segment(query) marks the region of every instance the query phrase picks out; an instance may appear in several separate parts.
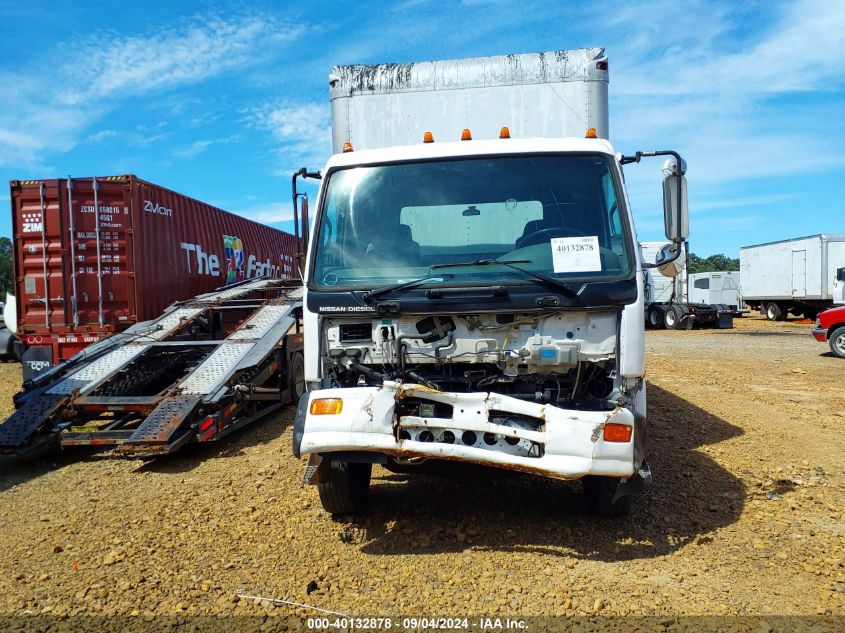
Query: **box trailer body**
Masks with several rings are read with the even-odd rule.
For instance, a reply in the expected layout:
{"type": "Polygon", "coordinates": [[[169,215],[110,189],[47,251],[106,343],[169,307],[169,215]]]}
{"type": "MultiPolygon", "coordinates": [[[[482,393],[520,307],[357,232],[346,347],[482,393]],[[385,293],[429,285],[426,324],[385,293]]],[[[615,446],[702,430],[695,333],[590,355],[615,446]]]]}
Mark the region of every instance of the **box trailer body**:
{"type": "Polygon", "coordinates": [[[742,277],[742,298],[749,306],[760,310],[771,320],[781,320],[790,312],[797,316],[814,318],[818,312],[836,303],[845,303],[845,282],[841,281],[839,270],[845,268],[845,234],[819,234],[804,237],[744,247],[740,248],[740,269],[742,277]]]}
{"type": "Polygon", "coordinates": [[[329,77],[331,101],[333,151],[339,154],[347,142],[356,150],[370,149],[421,143],[424,132],[431,132],[435,142],[461,139],[463,129],[470,129],[474,139],[497,138],[503,126],[507,126],[513,138],[548,138],[583,137],[587,128],[594,128],[599,138],[609,138],[607,61],[602,48],[401,64],[337,66],[329,77]]]}
{"type": "Polygon", "coordinates": [[[366,495],[371,462],[410,472],[423,463],[445,460],[476,463],[563,479],[583,479],[589,508],[614,516],[626,511],[632,491],[642,490],[650,477],[644,451],[646,406],[642,262],[624,184],[622,164],[669,153],[676,160],[667,177],[667,221],[676,222],[671,239],[679,243],[686,237],[683,162],[675,152],[650,152],[620,159],[607,139],[607,59],[602,48],[396,65],[335,67],[330,76],[334,154],[320,172],[297,174],[321,178],[304,269],[305,379],[310,389],[300,402],[294,425],[294,454],[310,456],[305,480],[319,485],[323,508],[332,513],[353,511],[366,495]]]}
{"type": "Polygon", "coordinates": [[[26,345],[25,370],[43,369],[70,356],[101,338],[158,316],[168,304],[254,277],[298,276],[294,262],[296,244],[293,235],[260,224],[135,177],[128,175],[91,178],[74,178],[11,182],[11,194],[17,310],[16,326],[19,339],[26,345]]]}
{"type": "Polygon", "coordinates": [[[738,271],[723,271],[719,272],[708,272],[688,274],[688,300],[693,303],[716,304],[726,305],[736,311],[741,310],[743,306],[740,294],[740,282],[741,276],[738,271]]]}

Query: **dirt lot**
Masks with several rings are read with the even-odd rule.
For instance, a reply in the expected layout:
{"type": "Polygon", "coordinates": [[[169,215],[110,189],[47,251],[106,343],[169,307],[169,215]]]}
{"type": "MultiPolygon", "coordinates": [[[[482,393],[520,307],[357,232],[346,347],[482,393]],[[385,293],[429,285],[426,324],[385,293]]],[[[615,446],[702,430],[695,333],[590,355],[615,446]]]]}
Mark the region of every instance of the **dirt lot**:
{"type": "MultiPolygon", "coordinates": [[[[334,521],[321,510],[316,489],[299,485],[303,466],[290,455],[292,410],[216,446],[194,448],[151,464],[68,452],[55,462],[27,463],[8,458],[0,463],[0,613],[13,614],[315,614],[309,611],[238,598],[238,593],[285,598],[352,615],[729,614],[845,614],[845,432],[845,363],[811,338],[807,323],[768,323],[755,317],[742,319],[732,331],[648,332],[650,455],[656,485],[648,495],[636,498],[631,516],[621,521],[597,519],[583,513],[579,485],[512,476],[448,479],[419,476],[409,479],[376,469],[369,513],[352,521],[334,521]]],[[[20,378],[17,365],[1,365],[3,415],[11,410],[10,398],[20,378]]]]}

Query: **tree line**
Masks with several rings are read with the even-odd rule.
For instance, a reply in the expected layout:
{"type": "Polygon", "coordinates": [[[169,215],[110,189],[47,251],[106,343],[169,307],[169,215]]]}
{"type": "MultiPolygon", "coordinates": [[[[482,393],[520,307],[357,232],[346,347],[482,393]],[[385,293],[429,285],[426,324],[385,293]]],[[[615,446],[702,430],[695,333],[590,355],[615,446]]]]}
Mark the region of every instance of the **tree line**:
{"type": "Polygon", "coordinates": [[[687,267],[690,274],[705,272],[739,271],[740,267],[740,262],[739,258],[730,258],[723,254],[715,254],[705,258],[700,257],[691,252],[687,259],[687,267]]]}

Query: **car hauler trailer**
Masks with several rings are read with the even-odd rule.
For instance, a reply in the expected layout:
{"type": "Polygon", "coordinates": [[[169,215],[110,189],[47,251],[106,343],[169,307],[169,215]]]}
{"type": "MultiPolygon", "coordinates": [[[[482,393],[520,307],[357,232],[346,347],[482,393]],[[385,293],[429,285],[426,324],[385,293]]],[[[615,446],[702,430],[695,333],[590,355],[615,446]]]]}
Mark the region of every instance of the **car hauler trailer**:
{"type": "Polygon", "coordinates": [[[15,398],[16,411],[0,425],[0,452],[27,455],[41,455],[62,447],[85,445],[116,448],[117,454],[146,457],[170,453],[189,443],[214,441],[290,402],[295,402],[304,391],[302,347],[301,286],[299,280],[260,279],[244,281],[170,306],[162,315],[100,340],[36,377],[15,398]]]}
{"type": "MultiPolygon", "coordinates": [[[[691,290],[694,278],[698,277],[688,274],[685,256],[670,264],[672,268],[667,275],[663,274],[663,267],[646,269],[643,271],[645,292],[645,316],[646,326],[655,329],[691,329],[696,326],[726,328],[733,328],[733,317],[739,315],[736,306],[705,300],[699,288],[695,293],[691,290]]],[[[659,242],[642,242],[640,246],[644,261],[652,261],[667,243],[659,242]]]]}
{"type": "Polygon", "coordinates": [[[790,312],[795,316],[815,319],[819,312],[837,303],[845,303],[845,234],[820,234],[811,236],[773,242],[740,248],[740,269],[742,277],[742,296],[748,306],[759,310],[770,320],[784,320],[790,312]]]}
{"type": "Polygon", "coordinates": [[[675,151],[654,151],[619,157],[608,141],[608,61],[602,48],[536,54],[404,64],[336,67],[330,76],[334,154],[320,173],[302,169],[293,176],[293,201],[305,201],[297,186],[300,178],[321,178],[313,222],[294,204],[309,244],[304,269],[305,374],[309,393],[300,400],[294,428],[294,454],[310,456],[304,479],[318,484],[323,507],[334,514],[352,512],[366,499],[372,462],[407,468],[425,459],[469,462],[563,479],[582,479],[589,508],[612,516],[628,511],[631,493],[642,489],[650,476],[645,456],[646,398],[644,356],[643,269],[655,264],[640,259],[621,167],[650,155],[663,157],[666,236],[673,246],[661,250],[658,260],[665,265],[680,256],[688,230],[684,163],[675,151]]]}
{"type": "Polygon", "coordinates": [[[16,329],[22,346],[24,381],[104,337],[160,315],[168,305],[228,284],[264,276],[295,276],[293,257],[298,248],[292,235],[244,218],[135,177],[134,175],[19,181],[11,182],[11,197],[17,301],[16,329]]]}

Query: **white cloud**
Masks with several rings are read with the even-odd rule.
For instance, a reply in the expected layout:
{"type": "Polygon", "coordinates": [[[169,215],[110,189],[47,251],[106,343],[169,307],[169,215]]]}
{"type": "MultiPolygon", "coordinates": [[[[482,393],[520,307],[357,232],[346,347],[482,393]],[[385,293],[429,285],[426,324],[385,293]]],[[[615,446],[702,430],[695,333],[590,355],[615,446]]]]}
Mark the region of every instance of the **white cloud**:
{"type": "Polygon", "coordinates": [[[257,222],[271,224],[289,221],[293,219],[292,202],[271,202],[237,208],[232,212],[257,222]]]}
{"type": "Polygon", "coordinates": [[[86,137],[85,141],[89,143],[97,143],[109,138],[116,136],[118,133],[114,130],[109,129],[105,129],[94,133],[86,137]]]}
{"type": "Polygon", "coordinates": [[[255,110],[247,116],[252,125],[271,134],[280,146],[277,152],[280,162],[277,173],[288,176],[304,165],[310,169],[319,169],[332,152],[330,109],[328,104],[309,103],[300,104],[269,104],[255,110]]]}
{"type": "Polygon", "coordinates": [[[237,140],[238,136],[234,135],[228,137],[216,139],[207,139],[195,141],[188,146],[179,150],[174,151],[175,155],[182,158],[192,158],[199,155],[212,145],[231,142],[237,140]]]}
{"type": "Polygon", "coordinates": [[[264,15],[257,16],[194,18],[159,29],[151,34],[127,37],[116,33],[98,32],[89,39],[69,41],[44,62],[49,71],[35,67],[0,74],[0,99],[5,104],[0,116],[0,165],[30,166],[37,163],[46,151],[69,151],[90,125],[125,99],[183,85],[197,83],[224,72],[253,64],[273,43],[297,38],[305,31],[303,26],[285,24],[264,15]]]}

